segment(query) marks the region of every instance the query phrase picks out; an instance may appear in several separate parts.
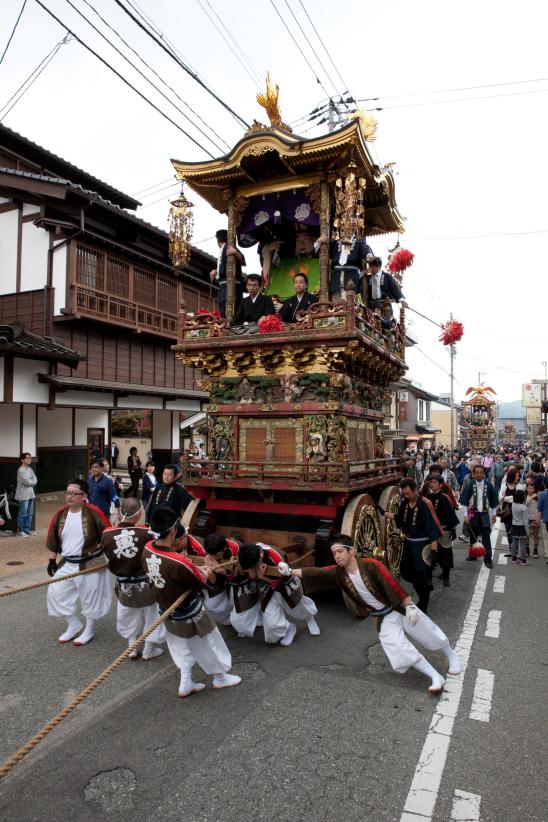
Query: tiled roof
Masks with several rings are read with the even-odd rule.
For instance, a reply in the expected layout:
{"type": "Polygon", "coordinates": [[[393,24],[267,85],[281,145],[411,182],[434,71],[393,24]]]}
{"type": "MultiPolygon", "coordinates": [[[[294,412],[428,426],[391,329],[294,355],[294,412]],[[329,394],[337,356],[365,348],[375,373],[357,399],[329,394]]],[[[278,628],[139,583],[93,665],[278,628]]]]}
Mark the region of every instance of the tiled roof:
{"type": "Polygon", "coordinates": [[[54,360],[73,368],[77,366],[81,358],[78,353],[57,342],[52,338],[39,335],[27,330],[18,322],[0,325],[0,355],[11,353],[20,356],[38,359],[54,360]]]}

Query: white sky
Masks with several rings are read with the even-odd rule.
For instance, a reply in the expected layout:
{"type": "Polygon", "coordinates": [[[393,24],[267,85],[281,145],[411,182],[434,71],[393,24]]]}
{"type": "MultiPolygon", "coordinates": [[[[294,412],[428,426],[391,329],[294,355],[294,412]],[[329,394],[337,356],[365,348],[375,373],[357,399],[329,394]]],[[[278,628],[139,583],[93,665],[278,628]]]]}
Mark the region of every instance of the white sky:
{"type": "MultiPolygon", "coordinates": [[[[452,313],[465,324],[465,335],[457,350],[455,394],[460,400],[469,385],[477,385],[478,371],[503,401],[520,397],[522,383],[545,375],[542,361],[548,359],[546,248],[548,233],[545,192],[548,188],[547,118],[548,80],[545,39],[548,26],[548,4],[542,0],[462,0],[458,5],[432,0],[337,0],[302,0],[354,97],[380,97],[380,101],[363,105],[382,106],[375,150],[382,161],[395,161],[397,202],[407,221],[402,244],[416,254],[415,263],[405,276],[404,290],[410,305],[441,323],[452,313]],[[456,92],[448,90],[492,85],[496,87],[456,92]]],[[[195,161],[208,156],[153,110],[77,42],[65,44],[3,123],[126,193],[135,194],[171,177],[170,157],[195,161]]],[[[310,112],[326,95],[287,33],[269,0],[208,0],[140,0],[140,6],[211,88],[248,122],[267,117],[254,100],[257,89],[203,11],[212,7],[262,76],[270,69],[280,88],[281,112],[288,123],[310,112]]],[[[243,135],[243,128],[143,33],[112,0],[93,0],[91,4],[231,146],[243,135]]],[[[0,71],[0,107],[4,104],[64,34],[63,29],[33,1],[29,0],[0,71]]],[[[409,313],[421,348],[408,351],[409,376],[434,393],[449,391],[449,356],[434,326],[409,313]]],[[[114,52],[64,0],[42,0],[67,25],[216,155],[224,153],[213,147],[114,52]]],[[[213,234],[226,220],[203,204],[197,204],[194,240],[214,254],[213,234]]],[[[168,200],[179,188],[146,192],[139,216],[167,229],[168,200]]],[[[287,0],[340,92],[343,88],[304,14],[300,0],[287,0]]],[[[333,89],[288,11],[286,0],[274,0],[329,93],[333,89]]],[[[3,0],[0,30],[1,55],[23,0],[3,0]]],[[[81,0],[72,0],[121,50],[125,48],[81,0]]],[[[372,239],[373,249],[384,258],[395,236],[372,239]]],[[[255,266],[254,249],[248,250],[248,271],[255,266]]],[[[316,136],[327,127],[306,132],[316,136]]]]}

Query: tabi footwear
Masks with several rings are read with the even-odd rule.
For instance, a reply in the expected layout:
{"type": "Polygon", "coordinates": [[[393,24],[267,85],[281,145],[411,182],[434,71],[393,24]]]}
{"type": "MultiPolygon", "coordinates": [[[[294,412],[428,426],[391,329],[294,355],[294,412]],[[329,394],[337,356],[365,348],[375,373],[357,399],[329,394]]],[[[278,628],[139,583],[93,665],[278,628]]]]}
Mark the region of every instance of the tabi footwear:
{"type": "Polygon", "coordinates": [[[195,693],[203,691],[206,687],[204,683],[197,683],[188,679],[181,682],[178,693],[179,698],[185,698],[195,693]]]}
{"type": "Polygon", "coordinates": [[[241,677],[227,673],[223,674],[215,675],[213,679],[213,689],[221,689],[229,687],[238,686],[241,682],[241,677]]]}
{"type": "Polygon", "coordinates": [[[76,618],[73,618],[68,620],[67,630],[59,636],[58,641],[63,644],[67,643],[74,639],[82,630],[84,626],[80,620],[76,618]]]}

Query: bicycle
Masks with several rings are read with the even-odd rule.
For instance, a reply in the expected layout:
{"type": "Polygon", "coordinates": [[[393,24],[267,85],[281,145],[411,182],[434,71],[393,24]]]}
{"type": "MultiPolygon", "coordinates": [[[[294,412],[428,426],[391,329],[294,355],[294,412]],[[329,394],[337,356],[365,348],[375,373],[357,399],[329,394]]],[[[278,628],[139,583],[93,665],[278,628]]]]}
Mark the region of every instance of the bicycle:
{"type": "MultiPolygon", "coordinates": [[[[15,486],[10,486],[9,488],[5,489],[3,493],[0,497],[0,518],[5,520],[6,523],[10,521],[17,521],[17,510],[19,505],[15,497],[15,486]]],[[[0,529],[0,533],[7,535],[13,533],[6,530],[2,531],[0,529]]]]}

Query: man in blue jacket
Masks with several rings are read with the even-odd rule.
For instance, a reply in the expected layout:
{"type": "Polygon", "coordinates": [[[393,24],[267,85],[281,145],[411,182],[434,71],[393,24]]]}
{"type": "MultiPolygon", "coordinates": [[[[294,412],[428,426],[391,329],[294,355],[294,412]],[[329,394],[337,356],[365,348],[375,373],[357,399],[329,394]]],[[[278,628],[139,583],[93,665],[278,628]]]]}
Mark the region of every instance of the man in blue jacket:
{"type": "Polygon", "coordinates": [[[115,484],[110,477],[105,474],[102,460],[100,458],[92,459],[90,466],[90,475],[88,479],[88,502],[100,509],[108,520],[110,516],[111,504],[113,503],[118,510],[120,507],[120,503],[115,484]]]}

